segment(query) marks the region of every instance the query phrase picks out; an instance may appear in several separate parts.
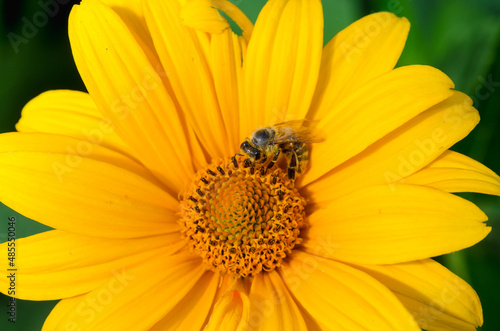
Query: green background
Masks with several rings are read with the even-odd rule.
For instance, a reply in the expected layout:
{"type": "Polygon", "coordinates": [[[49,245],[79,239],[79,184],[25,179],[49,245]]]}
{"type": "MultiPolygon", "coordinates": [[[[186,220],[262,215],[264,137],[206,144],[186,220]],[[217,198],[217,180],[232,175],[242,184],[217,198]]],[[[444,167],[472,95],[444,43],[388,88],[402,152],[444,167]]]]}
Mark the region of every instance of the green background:
{"type": "MultiPolygon", "coordinates": [[[[498,58],[500,47],[500,0],[460,0],[438,1],[427,0],[413,1],[386,0],[382,1],[324,0],[325,24],[325,42],[343,28],[357,19],[372,12],[387,10],[408,18],[412,24],[409,37],[399,65],[414,64],[426,64],[439,68],[452,78],[458,90],[464,91],[472,97],[482,119],[480,123],[470,135],[452,148],[481,162],[500,174],[500,62],[498,58]]],[[[13,131],[23,105],[43,91],[54,89],[66,89],[85,90],[72,59],[67,33],[67,17],[72,4],[59,5],[55,13],[28,38],[14,48],[7,36],[13,33],[21,37],[27,21],[31,21],[41,9],[39,1],[24,1],[2,0],[1,4],[0,25],[0,132],[13,131]]],[[[482,301],[485,323],[482,330],[500,330],[500,251],[500,198],[467,193],[466,198],[477,204],[489,217],[489,224],[493,229],[486,239],[471,248],[438,258],[438,260],[471,284],[478,293],[482,301]]],[[[44,302],[17,301],[17,324],[8,323],[6,314],[8,297],[0,295],[0,330],[39,330],[56,301],[44,302]]],[[[7,217],[17,216],[17,238],[43,231],[49,228],[30,220],[0,204],[0,223],[6,224],[7,217]]],[[[264,0],[234,0],[254,22],[264,0]]],[[[6,225],[1,225],[0,242],[6,241],[6,225]]],[[[45,0],[41,3],[56,2],[55,0],[45,0]]]]}

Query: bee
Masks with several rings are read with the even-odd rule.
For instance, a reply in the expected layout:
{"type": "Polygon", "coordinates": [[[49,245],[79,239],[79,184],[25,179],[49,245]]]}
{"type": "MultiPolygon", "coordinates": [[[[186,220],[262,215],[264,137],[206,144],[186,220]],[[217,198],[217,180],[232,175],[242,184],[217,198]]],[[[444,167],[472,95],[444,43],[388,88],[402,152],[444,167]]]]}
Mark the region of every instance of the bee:
{"type": "Polygon", "coordinates": [[[279,160],[282,155],[286,157],[288,175],[289,179],[294,180],[296,173],[302,173],[307,166],[309,158],[309,154],[307,144],[320,142],[324,140],[323,134],[317,130],[313,130],[313,122],[306,120],[295,120],[281,123],[268,127],[260,128],[255,131],[240,144],[240,152],[247,156],[246,163],[253,167],[254,162],[265,164],[269,160],[266,170],[272,168],[279,160]]]}

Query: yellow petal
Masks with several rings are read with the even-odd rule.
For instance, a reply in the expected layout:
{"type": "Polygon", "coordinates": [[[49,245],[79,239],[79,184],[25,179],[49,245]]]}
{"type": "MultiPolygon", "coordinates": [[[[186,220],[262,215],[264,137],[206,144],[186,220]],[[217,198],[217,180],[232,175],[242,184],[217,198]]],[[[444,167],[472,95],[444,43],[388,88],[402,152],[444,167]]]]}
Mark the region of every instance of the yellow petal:
{"type": "Polygon", "coordinates": [[[176,97],[173,92],[165,70],[161,65],[158,54],[156,52],[153,41],[145,20],[143,6],[141,0],[133,0],[129,1],[117,0],[100,0],[118,14],[132,34],[159,75],[165,85],[168,92],[175,104],[187,137],[189,147],[191,148],[190,152],[195,170],[206,163],[206,158],[198,141],[191,128],[185,125],[185,119],[176,100],[176,97]]]}
{"type": "MultiPolygon", "coordinates": [[[[52,310],[49,315],[46,319],[42,327],[42,331],[48,331],[57,330],[61,320],[65,316],[73,311],[82,303],[82,299],[86,297],[84,295],[77,296],[60,300],[52,310]]],[[[66,325],[61,325],[60,330],[65,328],[70,329],[77,329],[78,326],[74,323],[68,321],[66,325]]]]}
{"type": "MultiPolygon", "coordinates": [[[[140,46],[160,77],[164,84],[170,97],[173,100],[179,114],[180,119],[187,138],[191,156],[195,170],[206,163],[206,159],[203,151],[196,137],[192,131],[192,128],[187,126],[186,122],[172,89],[165,70],[162,66],[157,53],[150,33],[148,29],[144,15],[143,5],[141,0],[133,0],[129,1],[117,0],[100,0],[117,13],[126,25],[132,35],[140,46]]],[[[168,115],[164,118],[168,119],[168,115]]]]}
{"type": "Polygon", "coordinates": [[[230,28],[229,23],[220,15],[219,10],[225,13],[235,23],[240,27],[245,42],[249,42],[253,29],[253,24],[243,12],[234,4],[226,0],[191,0],[183,6],[180,14],[184,24],[192,28],[213,34],[220,33],[226,29],[230,28]]]}
{"type": "Polygon", "coordinates": [[[464,281],[444,267],[430,259],[392,265],[375,266],[371,265],[360,265],[354,266],[375,278],[391,290],[412,314],[420,327],[426,330],[476,330],[476,327],[482,325],[482,308],[476,292],[464,281]]]}
{"type": "Polygon", "coordinates": [[[211,64],[216,92],[221,111],[223,121],[228,135],[229,155],[233,155],[239,151],[240,138],[239,121],[239,90],[242,73],[241,63],[242,61],[242,51],[239,38],[229,29],[222,33],[211,36],[211,64]]]}
{"type": "Polygon", "coordinates": [[[200,279],[189,293],[164,317],[150,329],[151,331],[176,330],[182,331],[183,330],[202,330],[208,321],[209,316],[209,312],[213,307],[215,294],[221,277],[216,273],[210,272],[206,272],[200,279]]]}
{"type": "Polygon", "coordinates": [[[115,12],[96,0],[86,0],[80,5],[74,7],[70,15],[69,32],[72,49],[76,64],[90,94],[105,117],[110,119],[119,135],[153,174],[162,180],[168,187],[171,193],[177,193],[184,189],[187,178],[191,176],[193,171],[189,148],[176,108],[167,91],[160,75],[156,70],[162,71],[160,63],[151,63],[151,59],[139,45],[127,27],[115,12]]]}
{"type": "Polygon", "coordinates": [[[304,118],[309,108],[316,84],[320,66],[323,38],[323,17],[321,3],[317,0],[273,0],[268,2],[262,10],[258,18],[249,44],[244,66],[245,75],[244,80],[244,97],[240,119],[242,134],[241,138],[249,135],[258,127],[293,119],[300,119],[304,118]]]}
{"type": "MultiPolygon", "coordinates": [[[[17,253],[15,263],[17,282],[15,297],[30,300],[52,300],[70,297],[91,291],[104,282],[116,276],[123,268],[127,268],[142,261],[153,258],[164,258],[180,249],[184,244],[178,233],[134,239],[119,239],[99,238],[76,235],[56,230],[47,232],[16,240],[16,249],[17,253]]],[[[0,292],[7,294],[9,286],[8,274],[9,267],[5,258],[4,268],[0,272],[0,292]]],[[[0,251],[7,254],[9,248],[8,243],[0,244],[0,251]]],[[[94,229],[99,232],[99,227],[94,229]]]]}
{"type": "Polygon", "coordinates": [[[121,0],[100,0],[100,1],[114,10],[118,12],[120,11],[127,12],[130,16],[134,16],[138,18],[143,18],[144,16],[141,4],[141,0],[130,0],[125,2],[121,0]]]}
{"type": "Polygon", "coordinates": [[[147,54],[148,58],[153,59],[158,62],[157,55],[154,51],[154,46],[145,21],[141,0],[130,0],[126,1],[120,0],[99,0],[104,4],[109,7],[119,15],[121,19],[127,26],[139,45],[144,49],[147,54]]]}
{"type": "Polygon", "coordinates": [[[249,319],[250,302],[248,297],[244,292],[237,290],[230,290],[223,295],[216,304],[208,324],[205,329],[207,331],[221,330],[226,331],[234,330],[239,331],[247,330],[249,319]]]}
{"type": "Polygon", "coordinates": [[[254,277],[250,293],[251,310],[250,312],[249,327],[254,329],[265,330],[308,330],[307,326],[300,311],[278,273],[274,271],[268,273],[261,272],[254,277]]]}
{"type": "Polygon", "coordinates": [[[477,110],[473,108],[470,98],[463,93],[454,91],[451,97],[419,115],[391,133],[382,138],[356,156],[332,170],[322,177],[306,187],[313,203],[323,205],[332,200],[366,186],[392,183],[411,175],[427,165],[447,149],[467,135],[479,121],[479,116],[477,110]]]}
{"type": "Polygon", "coordinates": [[[408,177],[401,180],[402,183],[431,186],[449,192],[472,192],[496,195],[500,195],[500,177],[488,168],[480,163],[464,155],[451,151],[445,151],[441,156],[421,170],[408,177]]]}
{"type": "Polygon", "coordinates": [[[56,329],[64,329],[70,327],[87,330],[145,330],[149,329],[181,303],[183,298],[194,288],[203,277],[205,273],[205,269],[200,259],[192,255],[178,254],[162,258],[150,259],[124,270],[125,274],[117,275],[86,295],[79,298],[80,302],[74,310],[61,309],[61,311],[54,309],[48,319],[56,329]]]}
{"type": "Polygon", "coordinates": [[[229,146],[227,136],[218,102],[210,69],[210,64],[206,56],[207,52],[206,48],[210,38],[189,28],[183,24],[180,17],[181,5],[178,0],[166,1],[149,0],[144,2],[144,6],[146,21],[164,69],[167,73],[174,93],[187,119],[188,125],[193,127],[196,134],[205,149],[211,157],[220,157],[229,155],[229,146]]]}
{"type": "Polygon", "coordinates": [[[343,261],[370,264],[387,264],[404,262],[436,256],[456,251],[473,245],[481,240],[490,232],[491,228],[485,226],[486,216],[479,208],[469,201],[433,188],[400,184],[367,187],[335,200],[326,207],[312,214],[309,218],[310,226],[301,236],[305,239],[303,243],[308,252],[343,261]]]}
{"type": "Polygon", "coordinates": [[[180,16],[183,23],[191,28],[201,30],[210,33],[220,33],[226,29],[228,29],[230,26],[226,19],[215,9],[213,5],[215,1],[213,0],[191,0],[181,9],[180,16]]]}
{"type": "Polygon", "coordinates": [[[315,319],[309,314],[305,308],[300,305],[298,307],[307,326],[307,330],[311,331],[315,331],[328,330],[328,327],[320,322],[320,321],[315,319]]]}
{"type": "Polygon", "coordinates": [[[317,88],[308,118],[313,119],[322,119],[345,97],[352,93],[371,80],[392,70],[396,64],[405,44],[410,25],[406,18],[399,18],[390,12],[382,12],[369,15],[355,22],[337,34],[324,48],[317,88]]]}
{"type": "Polygon", "coordinates": [[[398,68],[376,78],[347,96],[338,103],[318,125],[318,129],[323,130],[327,136],[326,141],[316,144],[311,152],[311,165],[303,177],[303,185],[315,180],[340,164],[361,152],[375,142],[429,108],[451,96],[453,84],[449,78],[437,69],[425,66],[409,66],[398,68]]]}
{"type": "Polygon", "coordinates": [[[328,330],[419,330],[413,318],[398,300],[391,291],[367,274],[339,262],[329,260],[295,250],[288,264],[280,268],[280,273],[285,283],[294,297],[320,325],[324,326],[328,330]]]}
{"type": "Polygon", "coordinates": [[[65,135],[106,147],[128,155],[131,153],[130,149],[116,133],[110,122],[103,117],[96,107],[90,96],[86,93],[77,91],[61,90],[45,92],[30,101],[23,109],[21,118],[15,128],[20,132],[33,132],[65,135]]]}
{"type": "Polygon", "coordinates": [[[161,64],[145,20],[143,8],[141,0],[133,0],[125,2],[121,0],[100,0],[118,14],[120,18],[127,27],[154,68],[165,86],[170,97],[173,100],[179,114],[182,126],[185,131],[190,149],[190,153],[195,169],[206,164],[206,158],[197,139],[192,131],[192,128],[185,125],[185,119],[176,100],[166,73],[161,64]]]}
{"type": "Polygon", "coordinates": [[[90,236],[118,238],[128,238],[170,233],[179,230],[177,219],[178,201],[166,192],[161,184],[139,163],[123,155],[90,142],[64,136],[35,133],[7,133],[0,135],[0,199],[4,204],[26,216],[54,228],[90,236]]]}
{"type": "Polygon", "coordinates": [[[246,278],[241,278],[237,279],[227,274],[221,276],[221,278],[217,291],[215,298],[215,302],[218,302],[226,294],[231,291],[236,290],[244,294],[248,297],[250,290],[251,284],[253,279],[248,277],[246,278]]]}

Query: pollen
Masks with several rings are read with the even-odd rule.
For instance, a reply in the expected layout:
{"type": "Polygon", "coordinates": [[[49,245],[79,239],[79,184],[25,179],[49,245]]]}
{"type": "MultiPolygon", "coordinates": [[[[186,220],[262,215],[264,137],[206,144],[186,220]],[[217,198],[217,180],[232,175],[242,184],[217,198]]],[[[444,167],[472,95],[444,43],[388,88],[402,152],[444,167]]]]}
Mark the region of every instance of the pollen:
{"type": "Polygon", "coordinates": [[[253,276],[262,271],[271,271],[280,266],[284,258],[291,253],[294,247],[301,242],[300,231],[306,225],[305,208],[305,199],[301,197],[284,171],[278,167],[267,169],[258,165],[244,162],[244,158],[237,156],[223,160],[217,160],[196,174],[190,188],[180,196],[182,218],[180,222],[183,227],[182,233],[191,251],[200,256],[210,270],[231,275],[237,278],[253,276]]]}

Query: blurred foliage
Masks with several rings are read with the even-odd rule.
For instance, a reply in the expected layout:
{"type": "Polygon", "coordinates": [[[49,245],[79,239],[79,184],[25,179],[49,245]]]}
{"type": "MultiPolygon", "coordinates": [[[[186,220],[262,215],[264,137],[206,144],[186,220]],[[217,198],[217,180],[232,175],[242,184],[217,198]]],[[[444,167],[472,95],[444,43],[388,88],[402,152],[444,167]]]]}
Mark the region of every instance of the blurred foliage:
{"type": "Polygon", "coordinates": [[[48,14],[44,16],[39,13],[46,13],[38,3],[51,3],[56,1],[19,1],[1,0],[0,34],[2,38],[0,44],[0,132],[15,131],[14,125],[19,118],[20,110],[28,101],[44,91],[54,89],[65,89],[86,90],[80,79],[72,58],[67,31],[67,18],[73,3],[80,1],[65,1],[67,5],[58,5],[49,12],[53,17],[48,14]],[[42,17],[48,17],[46,24],[35,24],[39,22],[43,23],[42,17]]]}
{"type": "MultiPolygon", "coordinates": [[[[325,17],[325,43],[340,30],[364,15],[378,11],[386,10],[408,18],[412,24],[406,47],[398,65],[425,64],[439,68],[452,78],[457,89],[470,94],[483,119],[472,134],[452,148],[482,162],[496,172],[500,174],[500,155],[498,146],[500,140],[500,63],[498,56],[500,49],[500,0],[465,0],[443,1],[421,0],[323,0],[325,17]]],[[[72,59],[67,33],[67,18],[72,2],[53,8],[52,15],[19,44],[12,43],[12,35],[24,36],[28,25],[42,9],[40,4],[52,1],[23,1],[1,0],[0,6],[0,132],[14,131],[23,105],[41,92],[53,89],[64,89],[85,90],[72,59]]],[[[500,319],[498,298],[500,294],[500,218],[500,202],[496,197],[469,194],[464,196],[478,205],[489,217],[493,230],[485,240],[471,248],[438,258],[439,261],[468,281],[478,292],[483,305],[485,323],[482,330],[500,330],[500,319]]],[[[4,313],[0,321],[0,330],[39,330],[46,316],[56,302],[33,302],[18,300],[18,324],[7,323],[4,313]]],[[[2,221],[14,215],[18,220],[18,238],[47,230],[45,226],[27,219],[4,206],[0,206],[0,217],[2,221]]],[[[266,0],[234,0],[254,22],[266,0]]],[[[8,301],[8,297],[1,295],[0,306],[5,307],[8,301]]],[[[4,227],[0,231],[0,242],[6,239],[4,227]]]]}

